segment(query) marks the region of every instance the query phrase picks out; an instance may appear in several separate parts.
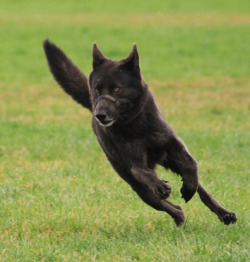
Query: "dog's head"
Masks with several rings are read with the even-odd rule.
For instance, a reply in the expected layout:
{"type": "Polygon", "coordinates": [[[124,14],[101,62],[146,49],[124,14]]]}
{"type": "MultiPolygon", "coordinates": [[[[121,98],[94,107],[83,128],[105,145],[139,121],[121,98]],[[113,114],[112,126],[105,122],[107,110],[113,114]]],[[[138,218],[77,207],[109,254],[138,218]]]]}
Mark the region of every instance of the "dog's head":
{"type": "Polygon", "coordinates": [[[143,96],[142,96],[145,87],[142,80],[139,64],[139,57],[135,43],[132,50],[128,57],[119,61],[107,59],[101,52],[95,43],[93,46],[93,70],[89,78],[90,94],[92,102],[92,109],[94,117],[100,125],[107,127],[112,125],[115,123],[125,124],[135,118],[139,113],[143,96]]]}

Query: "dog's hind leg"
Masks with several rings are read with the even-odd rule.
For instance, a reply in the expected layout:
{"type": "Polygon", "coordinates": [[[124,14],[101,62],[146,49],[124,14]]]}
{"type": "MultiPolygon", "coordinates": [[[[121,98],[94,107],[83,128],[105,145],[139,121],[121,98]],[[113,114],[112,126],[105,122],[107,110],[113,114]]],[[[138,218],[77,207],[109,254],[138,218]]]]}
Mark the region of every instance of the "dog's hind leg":
{"type": "Polygon", "coordinates": [[[181,175],[183,179],[183,186],[181,190],[183,196],[186,201],[190,200],[195,192],[195,187],[196,187],[201,200],[211,211],[215,213],[222,222],[227,225],[236,222],[237,218],[234,213],[222,207],[212,196],[212,195],[207,192],[198,181],[198,170],[196,162],[190,154],[187,149],[183,142],[179,138],[174,138],[169,145],[167,152],[166,158],[163,162],[163,166],[170,169],[174,172],[181,175]]]}
{"type": "Polygon", "coordinates": [[[212,195],[205,190],[199,182],[198,189],[199,190],[197,190],[201,200],[209,209],[217,215],[221,222],[222,222],[227,225],[231,224],[236,222],[237,218],[236,214],[226,209],[219,204],[212,196],[212,195]]]}

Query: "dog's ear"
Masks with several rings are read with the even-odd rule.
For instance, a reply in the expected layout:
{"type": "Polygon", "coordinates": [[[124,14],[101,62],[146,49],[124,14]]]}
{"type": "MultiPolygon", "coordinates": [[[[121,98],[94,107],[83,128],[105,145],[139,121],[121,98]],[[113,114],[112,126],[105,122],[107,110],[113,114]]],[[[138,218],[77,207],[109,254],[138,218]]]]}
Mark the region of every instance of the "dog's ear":
{"type": "Polygon", "coordinates": [[[124,59],[120,61],[120,66],[126,69],[130,72],[136,73],[136,74],[140,75],[139,57],[136,44],[134,44],[132,50],[127,58],[124,59]]]}
{"type": "Polygon", "coordinates": [[[91,110],[91,103],[88,85],[88,81],[86,77],[71,61],[63,52],[63,51],[56,46],[56,45],[52,43],[47,40],[45,40],[43,44],[46,56],[50,70],[55,79],[62,88],[67,93],[76,101],[85,107],[91,110]]]}
{"type": "Polygon", "coordinates": [[[105,57],[98,48],[96,43],[94,43],[93,46],[93,69],[95,69],[106,61],[107,61],[107,57],[106,59],[105,57]]]}

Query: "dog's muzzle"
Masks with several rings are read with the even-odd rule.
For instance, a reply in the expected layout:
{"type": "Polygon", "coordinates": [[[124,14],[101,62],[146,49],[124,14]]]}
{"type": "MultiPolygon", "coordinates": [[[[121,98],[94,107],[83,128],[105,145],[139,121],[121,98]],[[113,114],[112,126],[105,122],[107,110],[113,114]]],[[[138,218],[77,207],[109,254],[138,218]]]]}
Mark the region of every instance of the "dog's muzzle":
{"type": "Polygon", "coordinates": [[[95,100],[95,104],[96,106],[98,102],[103,99],[106,99],[112,102],[120,113],[122,113],[131,109],[132,107],[132,105],[129,99],[125,98],[116,98],[110,95],[102,95],[95,100]]]}
{"type": "MultiPolygon", "coordinates": [[[[129,99],[123,98],[116,98],[112,96],[107,94],[108,95],[102,95],[95,100],[95,107],[101,100],[105,99],[113,103],[119,114],[122,114],[132,108],[132,104],[129,99]]],[[[108,115],[105,111],[101,109],[100,111],[99,109],[95,116],[96,120],[98,121],[100,125],[107,127],[112,125],[116,120],[115,120],[108,115]]]]}

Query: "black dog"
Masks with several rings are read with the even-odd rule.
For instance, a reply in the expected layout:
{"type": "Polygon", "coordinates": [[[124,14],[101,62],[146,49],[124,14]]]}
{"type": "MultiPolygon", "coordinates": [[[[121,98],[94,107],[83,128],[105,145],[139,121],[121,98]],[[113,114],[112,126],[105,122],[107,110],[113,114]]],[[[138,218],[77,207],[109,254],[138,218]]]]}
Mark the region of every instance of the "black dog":
{"type": "Polygon", "coordinates": [[[201,199],[208,208],[217,215],[220,220],[226,224],[234,223],[237,219],[235,214],[222,207],[201,185],[198,180],[197,163],[191,155],[183,142],[175,133],[166,121],[158,108],[148,87],[142,78],[139,63],[139,56],[135,45],[127,58],[117,61],[105,58],[95,43],[93,47],[93,70],[88,79],[67,57],[58,47],[46,40],[44,43],[44,47],[50,69],[55,79],[60,85],[72,98],[92,112],[92,127],[102,148],[111,164],[120,176],[127,182],[143,201],[157,210],[164,211],[171,215],[177,225],[181,225],[185,220],[185,216],[180,206],[176,206],[166,200],[171,193],[171,189],[167,182],[160,179],[154,171],[157,163],[158,164],[170,169],[182,177],[183,185],[181,189],[182,197],[188,202],[197,190],[201,199]]]}

